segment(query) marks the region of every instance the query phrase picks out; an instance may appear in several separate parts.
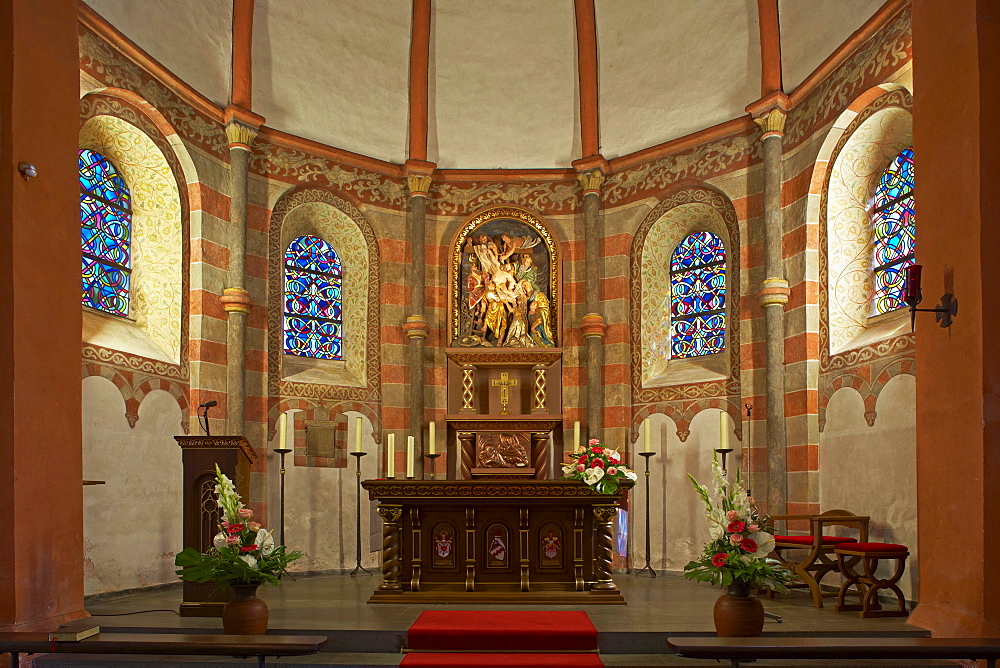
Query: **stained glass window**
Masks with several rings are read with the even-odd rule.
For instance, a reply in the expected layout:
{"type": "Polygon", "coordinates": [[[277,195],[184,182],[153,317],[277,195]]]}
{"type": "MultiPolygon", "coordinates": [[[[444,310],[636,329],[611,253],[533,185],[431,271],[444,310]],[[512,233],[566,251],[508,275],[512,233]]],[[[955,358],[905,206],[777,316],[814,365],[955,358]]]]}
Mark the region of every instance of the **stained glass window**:
{"type": "Polygon", "coordinates": [[[82,305],[120,316],[128,316],[131,267],[130,255],[132,214],[130,191],[116,167],[102,154],[86,149],[80,149],[78,157],[79,176],[81,189],[80,200],[82,244],[82,305]]]}
{"type": "Polygon", "coordinates": [[[677,246],[672,255],[670,267],[671,281],[671,358],[688,358],[720,352],[725,349],[726,318],[725,310],[726,290],[726,265],[725,248],[720,238],[710,232],[697,232],[688,236],[677,246]]]}
{"type": "Polygon", "coordinates": [[[307,235],[294,239],[289,245],[284,256],[284,352],[288,354],[321,359],[342,360],[342,272],[340,260],[335,250],[325,241],[319,237],[307,235]]]}
{"type": "Polygon", "coordinates": [[[874,288],[872,300],[872,314],[882,314],[905,306],[903,295],[905,274],[904,269],[915,262],[914,175],[913,148],[909,147],[900,152],[884,172],[875,191],[872,220],[873,230],[873,272],[874,288]]]}

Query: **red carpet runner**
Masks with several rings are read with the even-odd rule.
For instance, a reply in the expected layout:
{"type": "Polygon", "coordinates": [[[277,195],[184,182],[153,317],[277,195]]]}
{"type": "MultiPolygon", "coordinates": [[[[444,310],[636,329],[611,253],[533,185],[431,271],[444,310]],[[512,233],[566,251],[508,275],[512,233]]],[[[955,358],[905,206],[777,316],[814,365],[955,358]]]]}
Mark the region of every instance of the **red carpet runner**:
{"type": "Polygon", "coordinates": [[[423,612],[408,630],[408,653],[400,666],[474,666],[481,668],[508,666],[603,666],[596,651],[598,644],[597,630],[583,611],[485,611],[439,610],[423,612]]]}

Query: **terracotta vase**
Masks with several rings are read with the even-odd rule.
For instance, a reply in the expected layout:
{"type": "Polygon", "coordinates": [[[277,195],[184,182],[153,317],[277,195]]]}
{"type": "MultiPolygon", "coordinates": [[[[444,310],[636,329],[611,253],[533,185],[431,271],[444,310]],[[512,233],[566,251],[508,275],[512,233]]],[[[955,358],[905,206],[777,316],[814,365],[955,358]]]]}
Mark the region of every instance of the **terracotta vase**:
{"type": "Polygon", "coordinates": [[[761,635],[764,621],[764,614],[763,605],[757,597],[752,595],[750,585],[743,583],[738,583],[728,586],[726,591],[715,603],[713,614],[718,637],[755,637],[761,635]]]}
{"type": "Polygon", "coordinates": [[[262,635],[266,633],[268,622],[268,606],[256,594],[259,583],[254,584],[230,585],[231,592],[230,599],[224,606],[222,618],[224,632],[228,634],[243,635],[262,635]]]}

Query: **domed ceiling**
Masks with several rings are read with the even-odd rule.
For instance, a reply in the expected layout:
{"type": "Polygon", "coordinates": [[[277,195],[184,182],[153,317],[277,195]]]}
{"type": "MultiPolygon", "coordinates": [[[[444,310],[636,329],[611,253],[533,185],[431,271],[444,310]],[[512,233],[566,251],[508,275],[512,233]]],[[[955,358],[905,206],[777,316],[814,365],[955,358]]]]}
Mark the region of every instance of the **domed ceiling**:
{"type": "MultiPolygon", "coordinates": [[[[433,0],[429,73],[429,159],[442,168],[564,168],[581,155],[574,0],[433,0]]],[[[407,159],[409,53],[412,7],[410,0],[255,0],[253,38],[253,111],[265,117],[267,126],[336,147],[397,164],[407,159]]],[[[601,153],[610,160],[744,115],[746,105],[760,98],[760,51],[756,0],[595,0],[598,44],[601,153]]],[[[232,0],[86,0],[93,9],[180,78],[221,107],[228,104],[231,76],[232,0]]],[[[778,0],[784,91],[791,92],[878,9],[882,0],[778,0]]]]}

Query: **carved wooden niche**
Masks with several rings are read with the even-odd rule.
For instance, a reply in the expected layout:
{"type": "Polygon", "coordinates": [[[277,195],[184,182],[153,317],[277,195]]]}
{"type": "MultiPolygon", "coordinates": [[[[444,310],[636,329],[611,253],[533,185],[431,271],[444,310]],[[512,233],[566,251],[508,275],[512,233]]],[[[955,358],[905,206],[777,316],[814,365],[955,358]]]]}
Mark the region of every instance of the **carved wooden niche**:
{"type": "Polygon", "coordinates": [[[495,522],[489,526],[484,536],[485,544],[485,569],[490,570],[504,570],[509,569],[511,561],[509,531],[505,525],[499,522],[495,522]]]}
{"type": "Polygon", "coordinates": [[[453,525],[449,522],[439,522],[432,527],[431,540],[432,567],[437,570],[457,570],[457,533],[453,525]]]}
{"type": "Polygon", "coordinates": [[[559,570],[563,569],[565,547],[563,538],[562,529],[557,523],[550,522],[542,525],[538,533],[539,545],[538,543],[539,569],[548,569],[559,570]]]}
{"type": "Polygon", "coordinates": [[[557,334],[560,330],[560,281],[555,240],[543,223],[527,211],[512,207],[498,207],[481,213],[466,222],[459,235],[451,261],[452,299],[451,346],[478,348],[551,348],[560,346],[557,334]]]}

